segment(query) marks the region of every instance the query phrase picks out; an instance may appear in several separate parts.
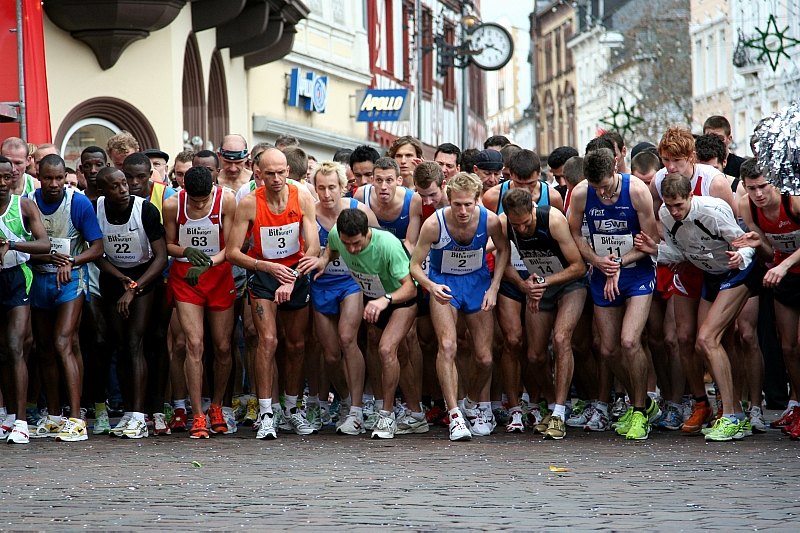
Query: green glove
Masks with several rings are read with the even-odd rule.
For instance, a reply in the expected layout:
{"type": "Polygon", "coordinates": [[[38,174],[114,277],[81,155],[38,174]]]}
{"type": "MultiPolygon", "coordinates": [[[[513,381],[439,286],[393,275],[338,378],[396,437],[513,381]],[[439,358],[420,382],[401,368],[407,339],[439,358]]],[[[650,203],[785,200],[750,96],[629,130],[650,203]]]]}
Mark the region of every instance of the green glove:
{"type": "Polygon", "coordinates": [[[208,264],[203,266],[194,266],[190,267],[186,274],[185,279],[190,286],[195,286],[198,282],[201,275],[211,268],[208,264]]]}
{"type": "Polygon", "coordinates": [[[210,266],[212,262],[211,258],[206,254],[202,251],[196,248],[188,247],[184,249],[184,257],[188,259],[193,265],[198,266],[210,266]]]}

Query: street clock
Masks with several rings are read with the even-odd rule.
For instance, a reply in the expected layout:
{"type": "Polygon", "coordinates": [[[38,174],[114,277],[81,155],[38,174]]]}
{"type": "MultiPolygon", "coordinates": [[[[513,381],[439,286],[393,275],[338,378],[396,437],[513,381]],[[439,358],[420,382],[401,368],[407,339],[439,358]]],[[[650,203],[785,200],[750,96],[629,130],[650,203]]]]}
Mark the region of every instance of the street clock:
{"type": "Polygon", "coordinates": [[[484,70],[498,70],[509,62],[513,54],[513,42],[512,37],[508,30],[496,23],[481,23],[473,28],[468,37],[470,45],[469,57],[476,66],[484,70]]]}

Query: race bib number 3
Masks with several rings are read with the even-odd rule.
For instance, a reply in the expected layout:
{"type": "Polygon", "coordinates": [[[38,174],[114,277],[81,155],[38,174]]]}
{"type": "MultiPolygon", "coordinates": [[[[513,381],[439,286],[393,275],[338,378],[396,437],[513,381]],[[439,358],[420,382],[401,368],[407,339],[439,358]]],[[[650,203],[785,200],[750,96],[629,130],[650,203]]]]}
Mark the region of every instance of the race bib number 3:
{"type": "Polygon", "coordinates": [[[296,222],[278,227],[260,227],[262,254],[265,259],[278,259],[291,256],[298,252],[300,248],[299,235],[300,237],[300,222],[296,222]]]}
{"type": "Polygon", "coordinates": [[[190,247],[199,249],[209,256],[216,255],[220,250],[219,229],[217,225],[202,227],[193,227],[181,226],[179,233],[179,245],[184,248],[190,247]]]}
{"type": "Polygon", "coordinates": [[[141,259],[142,253],[142,248],[136,232],[128,232],[120,234],[111,234],[105,235],[103,241],[105,254],[112,262],[123,263],[136,263],[141,259]]]}
{"type": "MultiPolygon", "coordinates": [[[[601,257],[605,257],[611,255],[621,258],[633,249],[633,236],[629,234],[619,235],[613,235],[593,234],[593,247],[596,254],[601,257]]],[[[634,263],[625,266],[625,269],[634,266],[634,263]]]]}
{"type": "Polygon", "coordinates": [[[363,294],[371,298],[379,298],[386,294],[385,290],[380,280],[378,275],[372,274],[367,274],[351,271],[351,274],[354,279],[359,285],[363,294]]]}
{"type": "Polygon", "coordinates": [[[50,251],[51,254],[56,254],[56,253],[69,256],[70,254],[70,239],[66,238],[58,238],[50,237],[49,239],[51,244],[50,251]]]}
{"type": "Polygon", "coordinates": [[[483,248],[476,250],[466,250],[462,251],[446,250],[442,252],[441,273],[446,274],[453,274],[460,275],[472,273],[480,269],[483,264],[485,254],[483,248]]]}

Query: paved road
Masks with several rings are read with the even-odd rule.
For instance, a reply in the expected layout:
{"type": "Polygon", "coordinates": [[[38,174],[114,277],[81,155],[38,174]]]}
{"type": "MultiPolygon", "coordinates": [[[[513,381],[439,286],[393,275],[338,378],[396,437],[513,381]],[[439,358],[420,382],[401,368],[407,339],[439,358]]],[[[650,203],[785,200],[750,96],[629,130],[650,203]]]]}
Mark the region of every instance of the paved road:
{"type": "Polygon", "coordinates": [[[658,432],[645,442],[627,442],[609,434],[587,434],[573,430],[562,442],[544,441],[528,432],[522,435],[500,434],[466,443],[449,443],[444,427],[426,434],[399,437],[391,441],[371,441],[367,438],[337,436],[329,429],[311,438],[282,434],[277,441],[257,441],[248,427],[236,434],[203,441],[191,440],[184,434],[133,441],[94,436],[84,443],[57,443],[50,439],[33,441],[28,446],[2,446],[3,474],[0,483],[0,529],[98,530],[161,529],[279,529],[396,530],[516,530],[582,528],[667,530],[724,529],[797,529],[800,519],[800,445],[775,431],[732,443],[706,443],[700,438],[658,432]],[[552,473],[550,466],[569,468],[565,473],[552,473]]]}

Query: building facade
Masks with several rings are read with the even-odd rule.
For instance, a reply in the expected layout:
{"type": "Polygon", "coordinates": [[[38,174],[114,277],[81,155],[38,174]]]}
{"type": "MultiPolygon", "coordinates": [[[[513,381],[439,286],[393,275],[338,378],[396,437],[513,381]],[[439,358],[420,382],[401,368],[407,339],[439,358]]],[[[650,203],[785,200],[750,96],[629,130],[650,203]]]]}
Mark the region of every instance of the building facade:
{"type": "Polygon", "coordinates": [[[732,62],[734,42],[730,16],[730,3],[726,0],[691,0],[691,16],[690,37],[692,56],[692,90],[693,110],[692,131],[700,133],[706,118],[713,115],[723,115],[733,122],[733,110],[730,89],[732,84],[734,68],[732,62]]]}

